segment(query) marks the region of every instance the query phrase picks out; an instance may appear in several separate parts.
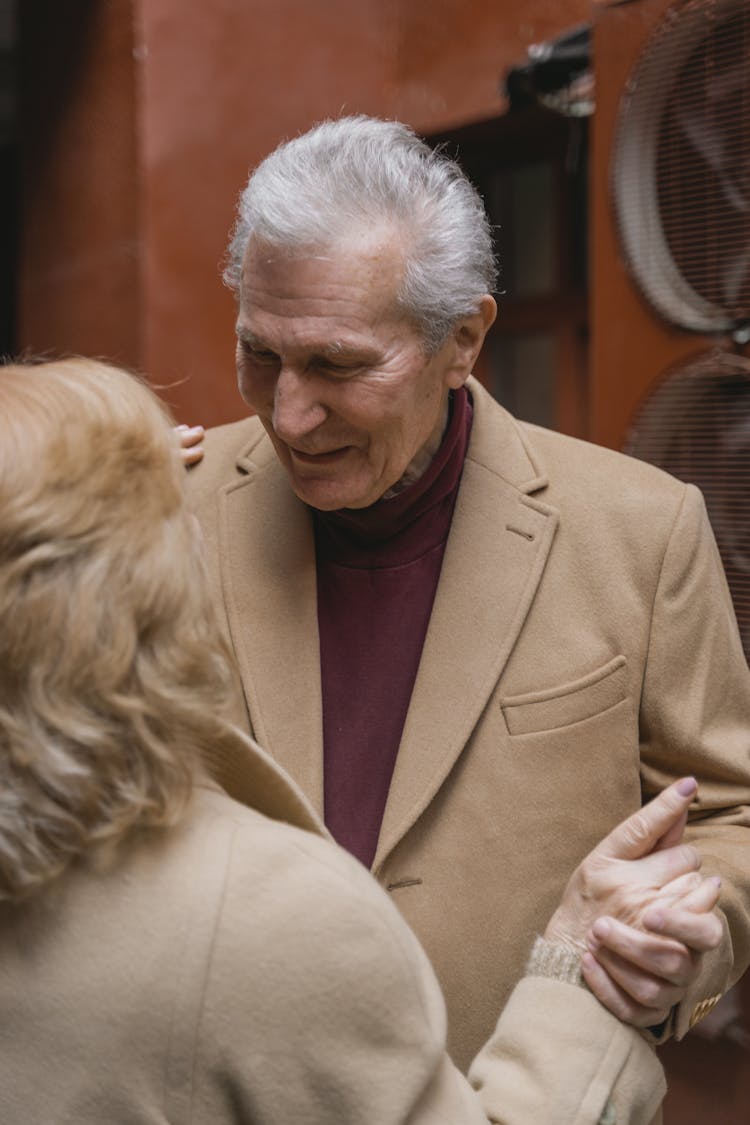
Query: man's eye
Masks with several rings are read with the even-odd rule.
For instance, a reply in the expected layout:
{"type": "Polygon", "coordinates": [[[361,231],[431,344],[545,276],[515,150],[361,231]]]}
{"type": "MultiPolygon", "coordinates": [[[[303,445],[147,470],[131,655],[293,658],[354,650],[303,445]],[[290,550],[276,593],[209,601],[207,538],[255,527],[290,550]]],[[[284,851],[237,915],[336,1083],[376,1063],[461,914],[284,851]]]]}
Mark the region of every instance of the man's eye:
{"type": "Polygon", "coordinates": [[[243,345],[243,353],[248,361],[257,364],[266,366],[271,365],[277,362],[278,358],[274,352],[256,349],[248,345],[243,345]]]}
{"type": "Polygon", "coordinates": [[[353,361],[347,361],[337,362],[333,360],[323,359],[319,364],[320,368],[336,376],[344,377],[357,371],[361,365],[353,361]]]}

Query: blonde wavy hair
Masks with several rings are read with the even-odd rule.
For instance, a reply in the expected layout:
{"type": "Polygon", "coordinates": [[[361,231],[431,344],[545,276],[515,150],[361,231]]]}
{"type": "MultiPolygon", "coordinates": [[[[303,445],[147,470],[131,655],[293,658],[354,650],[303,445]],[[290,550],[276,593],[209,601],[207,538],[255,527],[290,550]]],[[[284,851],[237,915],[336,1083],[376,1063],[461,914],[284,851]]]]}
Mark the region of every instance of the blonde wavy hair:
{"type": "Polygon", "coordinates": [[[136,827],[174,824],[186,804],[201,753],[225,738],[235,690],[234,676],[209,601],[198,528],[185,506],[183,473],[167,413],[145,384],[120,369],[85,359],[0,367],[0,888],[0,899],[21,899],[61,873],[73,860],[106,841],[118,841],[136,827]]]}

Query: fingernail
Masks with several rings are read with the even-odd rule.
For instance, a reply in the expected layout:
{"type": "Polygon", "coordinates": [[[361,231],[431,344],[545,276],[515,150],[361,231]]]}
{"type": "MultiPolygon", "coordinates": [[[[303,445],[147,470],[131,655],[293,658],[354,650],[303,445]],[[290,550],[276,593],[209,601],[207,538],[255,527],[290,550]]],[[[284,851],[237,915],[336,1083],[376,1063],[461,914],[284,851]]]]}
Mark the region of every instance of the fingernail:
{"type": "Polygon", "coordinates": [[[595,937],[601,939],[606,939],[610,932],[610,922],[605,918],[598,918],[592,926],[592,931],[595,937]]]}
{"type": "Polygon", "coordinates": [[[722,886],[722,881],[721,877],[717,876],[711,876],[711,880],[718,889],[722,886]]]}
{"type": "Polygon", "coordinates": [[[581,962],[583,969],[590,972],[594,967],[596,963],[595,959],[591,953],[587,952],[583,954],[581,962]]]}
{"type": "Polygon", "coordinates": [[[678,792],[683,796],[690,796],[697,790],[697,782],[695,778],[690,777],[679,780],[676,787],[678,792]]]}

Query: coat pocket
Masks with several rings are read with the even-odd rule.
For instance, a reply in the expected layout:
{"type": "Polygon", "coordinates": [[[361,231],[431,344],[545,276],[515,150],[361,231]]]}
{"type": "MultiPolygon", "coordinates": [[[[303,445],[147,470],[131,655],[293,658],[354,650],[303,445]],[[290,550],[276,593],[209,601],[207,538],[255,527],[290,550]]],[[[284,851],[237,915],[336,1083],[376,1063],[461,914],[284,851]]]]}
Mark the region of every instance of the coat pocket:
{"type": "Polygon", "coordinates": [[[587,719],[607,711],[627,698],[627,661],[625,655],[619,655],[592,673],[564,685],[527,694],[501,698],[500,705],[510,735],[522,735],[561,728],[587,719]]]}

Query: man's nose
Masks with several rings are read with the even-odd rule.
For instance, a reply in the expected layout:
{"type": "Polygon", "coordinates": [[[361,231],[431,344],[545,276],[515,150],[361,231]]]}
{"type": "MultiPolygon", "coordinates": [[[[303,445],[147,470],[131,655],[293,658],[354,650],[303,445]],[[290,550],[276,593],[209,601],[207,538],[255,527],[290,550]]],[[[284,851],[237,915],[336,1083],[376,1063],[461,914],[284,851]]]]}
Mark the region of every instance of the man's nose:
{"type": "Polygon", "coordinates": [[[320,400],[315,378],[308,373],[296,370],[292,367],[282,366],[275,387],[272,423],[275,432],[282,440],[291,445],[313,431],[325,420],[327,413],[325,406],[320,400]]]}

